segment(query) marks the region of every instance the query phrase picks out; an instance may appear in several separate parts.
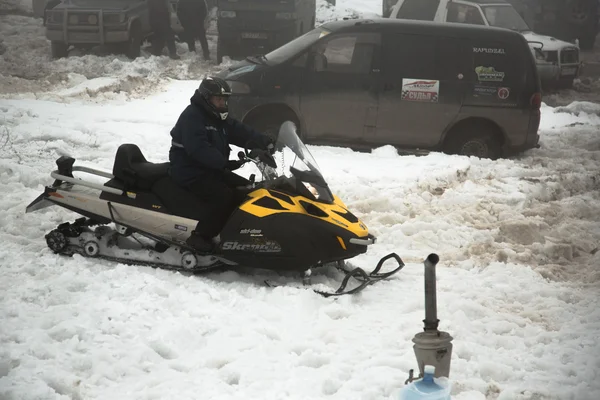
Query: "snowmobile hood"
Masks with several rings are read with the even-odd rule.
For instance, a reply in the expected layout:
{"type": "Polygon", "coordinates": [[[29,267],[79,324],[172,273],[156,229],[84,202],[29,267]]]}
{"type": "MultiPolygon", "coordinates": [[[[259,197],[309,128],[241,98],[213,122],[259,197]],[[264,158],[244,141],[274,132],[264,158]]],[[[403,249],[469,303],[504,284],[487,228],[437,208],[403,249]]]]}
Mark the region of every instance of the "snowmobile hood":
{"type": "Polygon", "coordinates": [[[535,43],[530,43],[530,46],[535,47],[539,47],[539,43],[543,43],[543,51],[555,51],[563,49],[568,47],[571,48],[579,48],[578,45],[557,39],[553,37],[547,36],[530,31],[528,32],[524,32],[522,33],[526,40],[535,43]]]}

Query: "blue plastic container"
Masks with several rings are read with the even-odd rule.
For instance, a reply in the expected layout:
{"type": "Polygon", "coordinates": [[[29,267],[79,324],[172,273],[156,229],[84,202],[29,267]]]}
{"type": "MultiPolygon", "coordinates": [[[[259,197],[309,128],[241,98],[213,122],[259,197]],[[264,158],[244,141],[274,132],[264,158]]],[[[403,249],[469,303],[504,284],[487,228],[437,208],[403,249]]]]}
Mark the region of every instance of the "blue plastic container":
{"type": "Polygon", "coordinates": [[[427,364],[424,368],[424,374],[423,378],[412,382],[400,390],[399,400],[450,400],[450,384],[443,385],[434,381],[435,367],[427,364]]]}

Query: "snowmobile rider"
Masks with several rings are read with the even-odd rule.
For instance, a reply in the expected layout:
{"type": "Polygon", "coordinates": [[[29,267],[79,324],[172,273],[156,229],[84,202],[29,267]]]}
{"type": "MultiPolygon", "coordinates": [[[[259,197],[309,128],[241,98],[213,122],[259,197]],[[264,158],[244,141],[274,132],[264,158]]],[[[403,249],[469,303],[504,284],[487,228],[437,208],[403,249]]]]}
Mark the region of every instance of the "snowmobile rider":
{"type": "Polygon", "coordinates": [[[172,137],[172,145],[169,153],[171,178],[178,184],[194,194],[202,203],[202,207],[207,208],[206,217],[200,221],[187,242],[191,246],[202,252],[211,251],[213,244],[212,239],[218,235],[233,210],[243,201],[246,194],[234,188],[249,185],[250,181],[232,172],[244,164],[238,160],[229,160],[230,144],[249,149],[259,148],[273,152],[274,148],[271,138],[228,116],[228,99],[231,94],[230,86],[222,79],[215,77],[205,77],[191,99],[191,103],[184,109],[170,133],[172,137]]]}

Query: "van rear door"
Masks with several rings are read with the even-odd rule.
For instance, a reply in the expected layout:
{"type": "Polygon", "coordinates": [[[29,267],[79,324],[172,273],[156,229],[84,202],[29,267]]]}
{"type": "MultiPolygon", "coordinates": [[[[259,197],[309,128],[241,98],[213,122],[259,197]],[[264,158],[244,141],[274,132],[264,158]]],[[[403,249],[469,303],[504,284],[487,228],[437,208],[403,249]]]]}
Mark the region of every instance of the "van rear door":
{"type": "Polygon", "coordinates": [[[470,90],[466,93],[463,104],[467,106],[489,106],[505,108],[515,108],[524,106],[529,102],[529,98],[526,94],[526,79],[523,49],[514,45],[514,41],[505,41],[489,39],[473,38],[469,40],[471,50],[468,59],[471,65],[464,77],[465,81],[470,83],[470,90]]]}

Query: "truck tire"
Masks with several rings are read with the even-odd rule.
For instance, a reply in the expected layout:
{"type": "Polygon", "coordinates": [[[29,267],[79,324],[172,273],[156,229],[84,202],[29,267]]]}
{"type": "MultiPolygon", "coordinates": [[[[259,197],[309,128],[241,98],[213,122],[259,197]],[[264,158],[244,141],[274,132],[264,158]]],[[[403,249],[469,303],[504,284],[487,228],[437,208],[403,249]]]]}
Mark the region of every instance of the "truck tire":
{"type": "Polygon", "coordinates": [[[51,54],[54,59],[64,58],[68,56],[68,48],[69,46],[65,43],[64,42],[52,41],[51,44],[51,54]]]}

